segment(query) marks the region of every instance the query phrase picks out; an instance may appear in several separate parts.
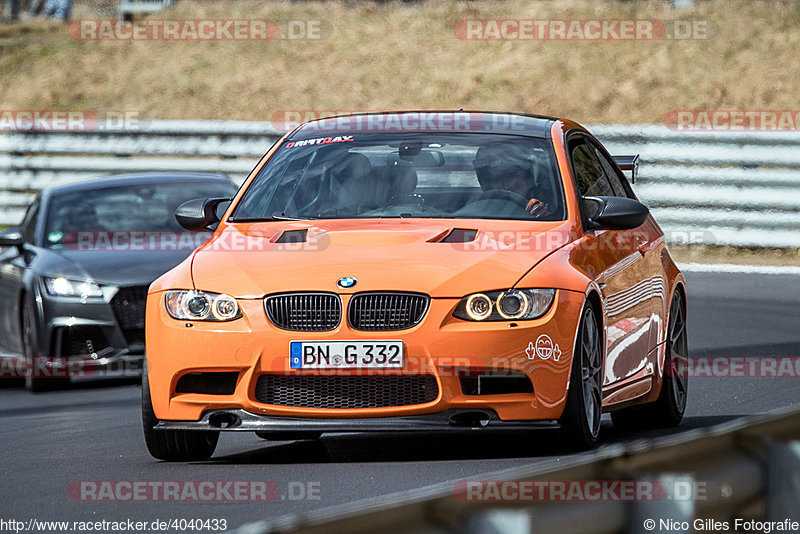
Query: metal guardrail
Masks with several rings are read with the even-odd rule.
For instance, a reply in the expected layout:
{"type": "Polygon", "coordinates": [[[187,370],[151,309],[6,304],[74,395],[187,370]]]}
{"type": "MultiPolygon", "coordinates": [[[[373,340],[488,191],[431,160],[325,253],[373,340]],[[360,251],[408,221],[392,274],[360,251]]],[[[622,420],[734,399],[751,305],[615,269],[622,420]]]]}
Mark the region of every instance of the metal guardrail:
{"type": "Polygon", "coordinates": [[[654,491],[651,499],[583,499],[566,496],[549,502],[536,501],[536,492],[518,502],[477,502],[457,497],[457,489],[465,489],[467,481],[456,481],[319,510],[247,524],[234,531],[238,534],[272,534],[276,533],[319,534],[402,532],[409,534],[459,533],[474,534],[530,534],[558,532],[562,534],[640,534],[644,532],[745,531],[733,528],[734,519],[775,521],[800,520],[800,424],[800,410],[793,406],[762,415],[738,418],[718,425],[650,439],[639,439],[601,447],[588,453],[564,456],[542,468],[539,464],[479,475],[473,481],[511,481],[547,484],[568,481],[628,481],[653,482],[661,487],[690,489],[661,495],[654,491]],[[732,526],[722,529],[697,528],[693,522],[699,520],[727,521],[732,526]],[[662,528],[659,520],[686,521],[691,528],[662,528]],[[656,526],[652,530],[645,526],[645,520],[653,520],[656,526]]]}
{"type": "MultiPolygon", "coordinates": [[[[640,153],[640,179],[634,187],[640,198],[651,207],[671,242],[761,247],[800,247],[800,132],[701,132],[675,131],[656,125],[597,125],[589,128],[614,153],[640,153]]],[[[133,129],[100,122],[95,130],[83,132],[0,132],[0,224],[15,224],[33,192],[49,185],[120,172],[183,170],[226,173],[241,181],[265,151],[282,133],[267,122],[233,121],[149,121],[133,129]]]]}
{"type": "Polygon", "coordinates": [[[705,132],[675,131],[662,126],[633,126],[599,125],[590,128],[612,153],[624,151],[640,153],[640,180],[635,187],[638,196],[650,206],[671,242],[696,242],[725,245],[761,247],[800,247],[800,132],[705,132]]]}
{"type": "Polygon", "coordinates": [[[247,121],[165,121],[138,122],[134,128],[117,121],[100,121],[93,130],[76,132],[41,131],[33,132],[20,131],[0,133],[0,224],[17,224],[21,219],[25,207],[36,192],[48,186],[84,180],[104,175],[131,172],[162,171],[183,171],[224,173],[241,182],[270,145],[284,133],[273,128],[271,124],[247,121]]]}

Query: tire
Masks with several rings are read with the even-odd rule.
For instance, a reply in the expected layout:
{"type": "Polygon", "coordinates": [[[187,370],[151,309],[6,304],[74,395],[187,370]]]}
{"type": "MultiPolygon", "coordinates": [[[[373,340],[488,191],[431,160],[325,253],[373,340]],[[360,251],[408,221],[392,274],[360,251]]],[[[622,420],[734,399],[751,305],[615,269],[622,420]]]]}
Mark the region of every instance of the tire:
{"type": "Polygon", "coordinates": [[[38,345],[36,330],[36,311],[30,299],[26,297],[22,299],[22,311],[21,324],[24,355],[26,371],[24,381],[25,388],[31,392],[42,392],[65,388],[69,385],[69,377],[38,376],[36,360],[41,357],[41,351],[38,345]]]}
{"type": "Polygon", "coordinates": [[[142,420],[145,443],[150,454],[156,459],[173,462],[199,461],[209,459],[214,453],[219,437],[219,431],[157,430],[153,428],[158,422],[152,406],[146,362],[143,366],[142,379],[142,420]]]}
{"type": "Polygon", "coordinates": [[[612,421],[616,429],[625,431],[646,428],[667,428],[677,426],[682,420],[686,405],[688,386],[688,350],[686,322],[686,309],[682,293],[676,289],[670,305],[664,367],[661,390],[656,401],[643,405],[619,410],[611,413],[612,421]]]}
{"type": "Polygon", "coordinates": [[[564,445],[579,450],[590,449],[597,443],[602,413],[602,373],[603,363],[602,344],[597,311],[591,302],[587,301],[583,309],[573,354],[570,380],[564,413],[559,420],[564,445]]]}

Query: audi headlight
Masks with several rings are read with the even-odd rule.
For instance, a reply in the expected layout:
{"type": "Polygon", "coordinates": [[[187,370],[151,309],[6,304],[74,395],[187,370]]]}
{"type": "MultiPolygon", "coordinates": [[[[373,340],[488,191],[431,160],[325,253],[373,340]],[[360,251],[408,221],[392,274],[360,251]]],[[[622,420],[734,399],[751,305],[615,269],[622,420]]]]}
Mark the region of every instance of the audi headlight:
{"type": "Polygon", "coordinates": [[[464,320],[477,321],[498,321],[535,319],[545,314],[550,308],[554,300],[555,289],[507,289],[509,290],[477,293],[469,295],[461,300],[454,312],[454,316],[464,320]]]}
{"type": "Polygon", "coordinates": [[[171,317],[179,320],[202,321],[228,321],[236,319],[242,316],[241,311],[235,299],[229,295],[193,290],[172,290],[166,292],[165,299],[166,308],[171,317]]]}
{"type": "Polygon", "coordinates": [[[88,297],[103,297],[103,293],[102,289],[98,284],[89,281],[73,280],[62,277],[53,278],[45,277],[44,280],[46,289],[49,294],[55,296],[78,297],[84,299],[88,297]]]}

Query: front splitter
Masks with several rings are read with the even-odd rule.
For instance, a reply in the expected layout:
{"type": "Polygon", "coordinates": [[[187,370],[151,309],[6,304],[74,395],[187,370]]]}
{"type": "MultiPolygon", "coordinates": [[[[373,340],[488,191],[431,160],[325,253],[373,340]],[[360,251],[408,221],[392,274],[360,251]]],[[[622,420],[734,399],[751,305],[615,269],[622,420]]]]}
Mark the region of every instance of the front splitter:
{"type": "Polygon", "coordinates": [[[453,409],[438,413],[413,416],[358,418],[295,418],[258,415],[240,409],[228,410],[214,410],[204,413],[200,421],[161,421],[153,428],[168,430],[231,431],[309,432],[328,433],[373,432],[454,432],[496,430],[516,430],[559,429],[559,423],[554,420],[526,420],[506,421],[500,420],[496,413],[490,410],[453,409]]]}

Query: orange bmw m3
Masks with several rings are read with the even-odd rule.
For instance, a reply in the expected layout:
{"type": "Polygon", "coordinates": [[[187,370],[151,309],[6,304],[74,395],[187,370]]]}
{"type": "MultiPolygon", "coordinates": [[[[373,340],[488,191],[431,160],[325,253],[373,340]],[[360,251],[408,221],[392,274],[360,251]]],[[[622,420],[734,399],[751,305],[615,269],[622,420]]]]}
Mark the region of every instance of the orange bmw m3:
{"type": "Polygon", "coordinates": [[[153,457],[173,461],[205,459],[213,454],[221,431],[250,431],[266,439],[311,439],[327,432],[428,432],[556,429],[571,446],[587,449],[597,442],[602,412],[609,412],[616,427],[677,426],[686,407],[687,383],[686,291],[684,278],[670,256],[660,227],[633,191],[624,171],[636,172],[636,156],[612,156],[584,127],[565,119],[527,115],[460,111],[375,113],[335,117],[304,123],[279,140],[264,156],[233,199],[203,198],[179,206],[175,218],[189,230],[215,229],[213,236],[190,257],[150,285],[146,308],[146,365],[143,377],[142,417],[146,444],[153,457]]]}

